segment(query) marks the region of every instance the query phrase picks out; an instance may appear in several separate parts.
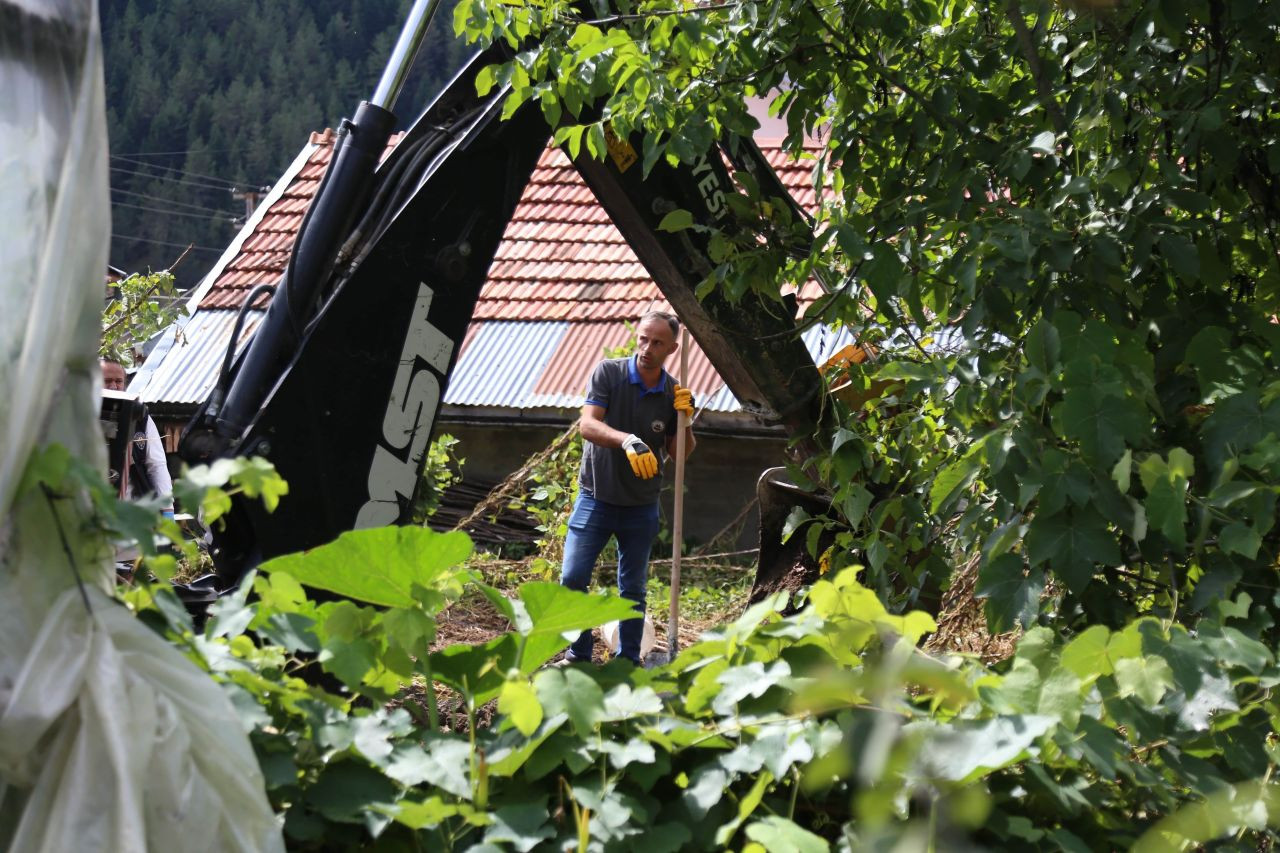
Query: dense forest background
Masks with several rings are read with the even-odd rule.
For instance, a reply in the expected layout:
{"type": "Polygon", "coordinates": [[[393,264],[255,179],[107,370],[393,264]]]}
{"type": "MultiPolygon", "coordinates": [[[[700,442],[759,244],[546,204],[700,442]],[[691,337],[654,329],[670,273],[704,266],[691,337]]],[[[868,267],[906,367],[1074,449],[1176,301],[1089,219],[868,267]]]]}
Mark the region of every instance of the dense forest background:
{"type": "MultiPolygon", "coordinates": [[[[246,217],[245,191],[260,192],[274,183],[314,131],[334,126],[372,94],[412,0],[164,0],[100,0],[105,59],[113,229],[110,263],[128,272],[169,268],[190,243],[192,250],[174,271],[180,287],[193,286],[216,260],[246,217]]],[[[412,74],[395,108],[403,126],[412,121],[470,51],[452,35],[452,0],[443,0],[412,74]]]]}

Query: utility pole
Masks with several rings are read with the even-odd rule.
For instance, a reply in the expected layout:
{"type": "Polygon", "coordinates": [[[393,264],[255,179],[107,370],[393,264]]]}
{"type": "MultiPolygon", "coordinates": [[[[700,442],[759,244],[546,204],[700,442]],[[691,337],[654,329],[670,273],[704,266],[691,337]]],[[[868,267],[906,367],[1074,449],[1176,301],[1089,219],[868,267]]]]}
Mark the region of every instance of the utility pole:
{"type": "Polygon", "coordinates": [[[238,188],[232,188],[230,192],[234,200],[243,200],[245,204],[244,222],[251,217],[261,197],[268,191],[268,187],[257,187],[255,188],[241,190],[238,188]]]}

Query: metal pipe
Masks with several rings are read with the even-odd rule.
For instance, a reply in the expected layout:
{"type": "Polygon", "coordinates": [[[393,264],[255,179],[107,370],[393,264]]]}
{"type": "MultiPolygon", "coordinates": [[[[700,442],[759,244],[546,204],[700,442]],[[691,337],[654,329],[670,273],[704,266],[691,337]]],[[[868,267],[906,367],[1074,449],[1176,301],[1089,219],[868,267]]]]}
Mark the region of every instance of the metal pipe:
{"type": "Polygon", "coordinates": [[[422,45],[429,25],[439,5],[439,0],[416,0],[389,59],[370,103],[390,111],[399,95],[422,45]]]}
{"type": "Polygon", "coordinates": [[[225,402],[217,417],[217,432],[235,442],[258,415],[271,390],[298,349],[306,325],[314,318],[320,294],[333,272],[333,259],[367,197],[375,169],[383,153],[395,122],[394,114],[363,101],[336,140],[331,162],[317,195],[312,201],[298,236],[281,286],[274,295],[227,392],[225,402]]]}

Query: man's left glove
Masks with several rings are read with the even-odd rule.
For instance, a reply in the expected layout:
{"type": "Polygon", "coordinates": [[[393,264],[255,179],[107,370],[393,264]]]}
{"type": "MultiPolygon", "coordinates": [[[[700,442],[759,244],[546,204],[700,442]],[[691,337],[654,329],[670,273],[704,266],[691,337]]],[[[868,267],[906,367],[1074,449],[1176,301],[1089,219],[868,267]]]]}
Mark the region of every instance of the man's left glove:
{"type": "Polygon", "coordinates": [[[688,388],[676,385],[674,391],[674,395],[673,406],[675,410],[684,414],[692,420],[694,413],[694,401],[692,393],[688,388]]]}
{"type": "Polygon", "coordinates": [[[636,435],[632,434],[627,436],[622,445],[635,476],[643,480],[650,479],[658,473],[658,464],[657,459],[647,444],[636,435]]]}

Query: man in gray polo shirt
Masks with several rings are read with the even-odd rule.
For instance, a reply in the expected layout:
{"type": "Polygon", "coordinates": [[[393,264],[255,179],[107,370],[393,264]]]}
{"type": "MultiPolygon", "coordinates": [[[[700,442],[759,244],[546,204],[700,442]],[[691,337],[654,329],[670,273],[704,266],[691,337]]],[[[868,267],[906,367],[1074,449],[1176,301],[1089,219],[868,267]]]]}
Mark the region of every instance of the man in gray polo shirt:
{"type": "MultiPolygon", "coordinates": [[[[678,319],[660,311],[643,315],[637,327],[637,346],[635,356],[600,361],[591,374],[579,424],[584,440],[578,495],[570,517],[564,549],[562,585],[582,591],[588,590],[596,560],[610,537],[616,537],[618,548],[618,587],[621,595],[635,602],[640,616],[620,623],[620,655],[639,665],[649,554],[659,526],[658,498],[662,483],[659,460],[674,452],[677,410],[693,415],[693,396],[663,369],[664,362],[677,350],[678,319]]],[[[565,660],[586,662],[592,659],[593,637],[587,630],[571,645],[565,660]]],[[[690,428],[687,434],[686,452],[692,452],[695,442],[690,428]]]]}

